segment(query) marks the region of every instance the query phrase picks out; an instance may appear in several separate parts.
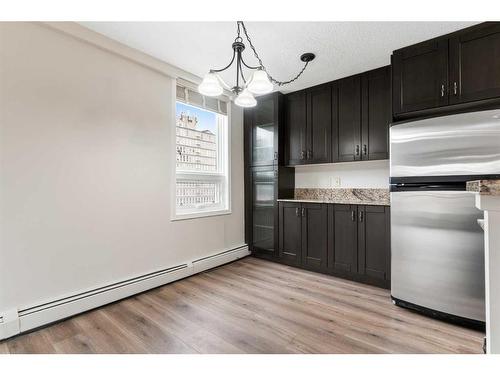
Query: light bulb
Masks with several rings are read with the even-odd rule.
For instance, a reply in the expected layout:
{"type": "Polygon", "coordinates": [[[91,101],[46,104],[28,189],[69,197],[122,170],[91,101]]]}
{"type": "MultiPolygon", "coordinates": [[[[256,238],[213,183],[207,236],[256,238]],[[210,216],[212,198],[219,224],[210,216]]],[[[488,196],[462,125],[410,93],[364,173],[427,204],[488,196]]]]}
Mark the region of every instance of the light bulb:
{"type": "Polygon", "coordinates": [[[204,76],[203,80],[199,86],[198,85],[198,90],[200,94],[207,96],[218,96],[223,93],[223,89],[219,82],[217,75],[214,73],[209,73],[204,76]]]}
{"type": "Polygon", "coordinates": [[[270,81],[267,74],[264,70],[260,69],[253,73],[252,79],[250,81],[248,85],[248,90],[252,93],[258,95],[265,94],[269,93],[273,91],[273,85],[270,81]]]}
{"type": "Polygon", "coordinates": [[[249,89],[244,89],[243,91],[239,93],[239,94],[235,100],[235,104],[241,107],[252,107],[256,106],[257,102],[253,95],[247,90],[249,89]]]}

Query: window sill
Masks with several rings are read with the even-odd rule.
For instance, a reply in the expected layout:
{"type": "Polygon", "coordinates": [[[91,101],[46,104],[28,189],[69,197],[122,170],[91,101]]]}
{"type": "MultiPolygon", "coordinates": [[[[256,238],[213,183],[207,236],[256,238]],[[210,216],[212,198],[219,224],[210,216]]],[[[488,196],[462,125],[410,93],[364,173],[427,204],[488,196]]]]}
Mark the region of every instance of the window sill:
{"type": "Polygon", "coordinates": [[[175,214],[172,218],[171,216],[171,221],[191,220],[194,219],[211,217],[216,216],[228,215],[232,213],[233,212],[229,209],[224,209],[220,210],[216,210],[203,212],[193,213],[179,214],[175,214]]]}

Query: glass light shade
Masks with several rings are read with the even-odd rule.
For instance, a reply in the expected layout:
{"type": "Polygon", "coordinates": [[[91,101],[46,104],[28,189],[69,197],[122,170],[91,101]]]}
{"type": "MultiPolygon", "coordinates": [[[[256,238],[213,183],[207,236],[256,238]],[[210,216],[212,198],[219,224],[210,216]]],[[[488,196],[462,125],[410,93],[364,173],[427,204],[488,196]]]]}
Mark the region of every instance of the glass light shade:
{"type": "Polygon", "coordinates": [[[204,76],[203,80],[199,86],[198,85],[198,90],[200,94],[207,96],[218,96],[223,93],[223,89],[215,73],[209,73],[204,76]]]}
{"type": "Polygon", "coordinates": [[[239,94],[235,100],[235,104],[241,107],[252,107],[256,106],[257,102],[253,95],[249,91],[248,89],[244,89],[243,91],[239,93],[239,94]]]}
{"type": "Polygon", "coordinates": [[[254,72],[251,80],[248,85],[248,90],[252,93],[258,95],[270,93],[273,89],[273,85],[270,81],[267,74],[264,70],[259,69],[254,72]]]}

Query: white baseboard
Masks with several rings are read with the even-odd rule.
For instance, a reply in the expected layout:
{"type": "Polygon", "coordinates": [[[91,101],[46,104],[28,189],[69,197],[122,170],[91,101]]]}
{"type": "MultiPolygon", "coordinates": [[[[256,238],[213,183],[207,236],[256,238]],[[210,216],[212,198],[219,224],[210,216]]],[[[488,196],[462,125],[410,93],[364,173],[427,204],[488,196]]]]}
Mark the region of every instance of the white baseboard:
{"type": "Polygon", "coordinates": [[[0,340],[5,339],[30,330],[80,313],[127,297],[195,274],[244,257],[250,254],[248,246],[244,245],[190,262],[144,275],[73,295],[60,299],[50,301],[20,310],[12,309],[0,313],[0,340]]]}

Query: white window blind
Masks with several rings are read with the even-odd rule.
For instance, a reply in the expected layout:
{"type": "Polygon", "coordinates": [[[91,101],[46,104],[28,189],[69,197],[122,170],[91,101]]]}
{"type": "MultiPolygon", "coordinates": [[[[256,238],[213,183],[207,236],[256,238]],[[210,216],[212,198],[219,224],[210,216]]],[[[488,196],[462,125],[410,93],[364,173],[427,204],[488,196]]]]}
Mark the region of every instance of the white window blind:
{"type": "Polygon", "coordinates": [[[228,104],[226,100],[223,100],[219,98],[207,97],[202,95],[193,88],[186,84],[178,82],[176,88],[176,99],[181,102],[192,105],[211,111],[225,115],[227,115],[227,108],[228,104]]]}

